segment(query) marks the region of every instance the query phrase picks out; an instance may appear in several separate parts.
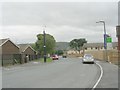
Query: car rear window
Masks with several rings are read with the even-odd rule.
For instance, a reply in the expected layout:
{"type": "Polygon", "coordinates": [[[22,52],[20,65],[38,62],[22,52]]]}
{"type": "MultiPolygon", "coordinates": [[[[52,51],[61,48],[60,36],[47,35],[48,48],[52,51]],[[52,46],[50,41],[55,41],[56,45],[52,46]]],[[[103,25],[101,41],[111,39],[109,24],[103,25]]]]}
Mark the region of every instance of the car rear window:
{"type": "Polygon", "coordinates": [[[53,55],[52,57],[57,57],[57,55],[53,55]]]}

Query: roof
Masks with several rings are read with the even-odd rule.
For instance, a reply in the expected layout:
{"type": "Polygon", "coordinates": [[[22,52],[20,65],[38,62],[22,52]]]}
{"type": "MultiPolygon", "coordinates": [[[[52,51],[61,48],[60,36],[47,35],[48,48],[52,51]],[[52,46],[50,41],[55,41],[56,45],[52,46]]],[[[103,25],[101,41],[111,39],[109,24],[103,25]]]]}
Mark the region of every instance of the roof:
{"type": "Polygon", "coordinates": [[[82,46],[85,47],[103,47],[105,45],[102,43],[86,43],[82,46]]]}
{"type": "Polygon", "coordinates": [[[8,38],[5,39],[0,39],[0,46],[4,45],[5,43],[9,41],[13,44],[18,48],[20,48],[8,38]]]}
{"type": "Polygon", "coordinates": [[[10,39],[7,39],[9,38],[5,39],[0,39],[0,46],[1,46],[10,39]]]}
{"type": "MultiPolygon", "coordinates": [[[[104,43],[85,43],[83,46],[84,48],[93,47],[104,47],[104,43]]],[[[112,42],[112,46],[114,47],[118,46],[118,42],[112,42]]]]}
{"type": "Polygon", "coordinates": [[[32,50],[36,52],[29,44],[20,44],[18,45],[20,48],[20,52],[24,52],[26,49],[30,47],[32,50]]]}

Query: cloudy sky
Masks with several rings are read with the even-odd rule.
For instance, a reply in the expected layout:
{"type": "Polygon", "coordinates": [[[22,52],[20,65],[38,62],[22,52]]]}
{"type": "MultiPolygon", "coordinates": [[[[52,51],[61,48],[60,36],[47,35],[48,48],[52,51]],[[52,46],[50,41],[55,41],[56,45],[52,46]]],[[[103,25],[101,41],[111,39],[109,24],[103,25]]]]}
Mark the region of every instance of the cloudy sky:
{"type": "Polygon", "coordinates": [[[66,41],[68,42],[75,38],[86,38],[88,42],[103,42],[103,24],[101,23],[96,23],[96,21],[103,20],[106,22],[106,27],[107,33],[111,35],[113,41],[117,41],[116,35],[116,31],[115,29],[118,24],[118,3],[116,2],[3,2],[1,5],[1,13],[0,18],[2,18],[2,22],[0,24],[0,32],[2,32],[2,35],[0,35],[0,38],[9,38],[15,42],[16,43],[32,43],[36,41],[36,35],[40,33],[43,33],[44,26],[46,26],[45,31],[55,37],[56,41],[66,41]]]}

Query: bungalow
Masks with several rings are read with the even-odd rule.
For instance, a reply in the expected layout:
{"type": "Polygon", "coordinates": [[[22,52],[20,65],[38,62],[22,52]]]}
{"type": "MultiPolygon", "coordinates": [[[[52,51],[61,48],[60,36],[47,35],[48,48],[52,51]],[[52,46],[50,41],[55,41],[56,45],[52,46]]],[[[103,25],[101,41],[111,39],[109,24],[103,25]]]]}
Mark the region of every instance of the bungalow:
{"type": "Polygon", "coordinates": [[[20,53],[22,56],[22,63],[24,63],[25,61],[25,63],[32,60],[36,58],[36,52],[30,45],[26,44],[20,44],[18,45],[20,49],[20,53]]]}
{"type": "MultiPolygon", "coordinates": [[[[104,50],[104,44],[102,43],[85,43],[83,46],[84,50],[104,50]]],[[[116,49],[117,51],[118,43],[117,42],[113,42],[112,45],[112,49],[116,49]]]]}
{"type": "Polygon", "coordinates": [[[21,58],[20,54],[19,53],[19,47],[15,44],[9,39],[0,39],[0,51],[1,51],[0,55],[2,63],[2,67],[4,65],[10,64],[14,64],[16,62],[20,62],[21,58]]]}

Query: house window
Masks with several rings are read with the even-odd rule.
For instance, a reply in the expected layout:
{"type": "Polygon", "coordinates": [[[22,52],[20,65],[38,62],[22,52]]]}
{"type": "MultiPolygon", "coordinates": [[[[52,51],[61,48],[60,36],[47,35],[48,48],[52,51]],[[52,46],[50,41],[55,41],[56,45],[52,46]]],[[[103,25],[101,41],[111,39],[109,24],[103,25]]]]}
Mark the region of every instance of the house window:
{"type": "Polygon", "coordinates": [[[94,48],[97,49],[97,47],[94,48]]]}
{"type": "Polygon", "coordinates": [[[84,49],[87,50],[87,48],[84,49]]]}
{"type": "Polygon", "coordinates": [[[93,49],[91,46],[91,51],[93,49]]]}

